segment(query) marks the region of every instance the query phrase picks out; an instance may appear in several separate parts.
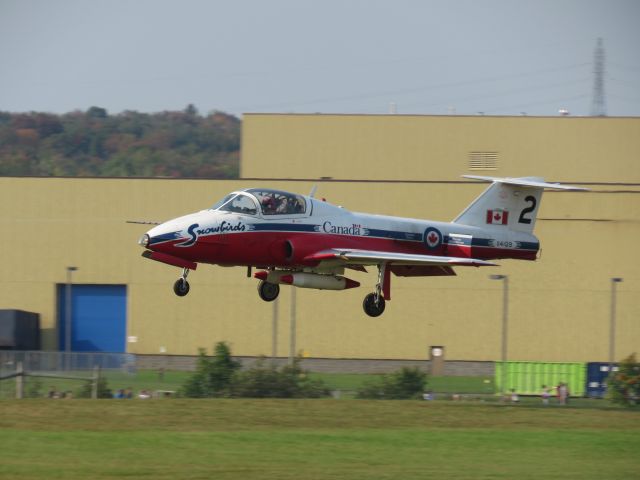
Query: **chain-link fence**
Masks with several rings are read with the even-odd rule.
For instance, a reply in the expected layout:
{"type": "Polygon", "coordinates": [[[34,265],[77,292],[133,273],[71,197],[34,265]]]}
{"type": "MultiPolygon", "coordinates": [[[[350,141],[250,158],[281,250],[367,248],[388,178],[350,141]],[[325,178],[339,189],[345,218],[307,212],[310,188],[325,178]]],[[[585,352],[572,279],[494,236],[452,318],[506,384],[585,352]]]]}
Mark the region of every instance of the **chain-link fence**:
{"type": "MultiPolygon", "coordinates": [[[[28,351],[0,351],[0,378],[11,377],[19,371],[28,374],[22,377],[25,396],[35,398],[41,397],[64,398],[82,395],[87,391],[88,387],[87,383],[96,370],[100,370],[102,376],[107,382],[111,379],[119,384],[126,385],[134,381],[136,374],[136,360],[133,354],[101,353],[97,352],[79,353],[28,351]]],[[[0,398],[16,398],[16,381],[10,378],[0,382],[0,398]]]]}
{"type": "Polygon", "coordinates": [[[84,353],[72,352],[73,353],[59,352],[27,351],[0,351],[0,375],[14,371],[18,362],[22,362],[24,369],[30,372],[46,372],[50,373],[61,372],[91,371],[95,366],[104,371],[118,371],[130,374],[134,374],[136,370],[136,360],[134,354],[91,352],[84,353]]]}

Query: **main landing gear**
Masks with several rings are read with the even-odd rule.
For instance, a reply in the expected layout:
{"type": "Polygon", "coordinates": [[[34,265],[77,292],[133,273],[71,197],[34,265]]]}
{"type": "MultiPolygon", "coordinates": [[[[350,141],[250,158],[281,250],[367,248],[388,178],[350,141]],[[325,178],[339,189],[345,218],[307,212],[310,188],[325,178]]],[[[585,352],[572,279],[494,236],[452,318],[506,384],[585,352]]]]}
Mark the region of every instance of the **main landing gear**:
{"type": "MultiPolygon", "coordinates": [[[[333,275],[324,275],[313,272],[301,272],[270,269],[272,270],[258,272],[253,276],[261,280],[257,287],[259,296],[263,301],[272,302],[279,296],[281,283],[303,288],[315,288],[323,290],[341,290],[358,286],[358,282],[333,275]]],[[[374,292],[365,296],[363,303],[363,308],[366,314],[371,317],[378,317],[384,312],[386,303],[390,298],[390,272],[385,262],[378,266],[378,280],[374,292]]]]}
{"type": "Polygon", "coordinates": [[[173,288],[176,295],[181,297],[186,296],[189,292],[190,286],[186,278],[189,272],[189,269],[183,267],[183,272],[181,276],[174,284],[173,288]]]}
{"type": "Polygon", "coordinates": [[[363,308],[366,314],[371,317],[378,317],[385,311],[385,300],[384,296],[385,286],[385,280],[387,283],[386,288],[389,287],[388,283],[390,279],[386,269],[386,264],[382,264],[378,265],[378,282],[376,285],[375,292],[365,296],[363,303],[363,308]]]}
{"type": "Polygon", "coordinates": [[[364,297],[363,308],[366,314],[371,317],[378,317],[384,312],[385,308],[385,302],[384,298],[376,293],[371,293],[364,297]]]}
{"type": "Polygon", "coordinates": [[[280,288],[278,284],[270,283],[264,280],[261,280],[258,285],[258,292],[261,299],[267,302],[274,301],[278,296],[280,292],[280,288]]]}

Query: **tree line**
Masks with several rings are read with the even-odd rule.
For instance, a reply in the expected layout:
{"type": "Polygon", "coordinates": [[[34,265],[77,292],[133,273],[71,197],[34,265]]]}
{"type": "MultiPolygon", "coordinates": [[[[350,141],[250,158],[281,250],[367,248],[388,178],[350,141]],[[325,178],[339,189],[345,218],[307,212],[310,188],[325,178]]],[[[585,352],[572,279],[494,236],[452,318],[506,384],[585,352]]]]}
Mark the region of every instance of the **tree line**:
{"type": "Polygon", "coordinates": [[[237,178],[239,174],[240,118],[217,111],[202,116],[192,104],[181,110],[147,114],[129,110],[112,116],[103,108],[94,106],[84,112],[76,111],[60,115],[39,112],[19,113],[0,112],[0,176],[64,176],[151,177],[237,178]]]}

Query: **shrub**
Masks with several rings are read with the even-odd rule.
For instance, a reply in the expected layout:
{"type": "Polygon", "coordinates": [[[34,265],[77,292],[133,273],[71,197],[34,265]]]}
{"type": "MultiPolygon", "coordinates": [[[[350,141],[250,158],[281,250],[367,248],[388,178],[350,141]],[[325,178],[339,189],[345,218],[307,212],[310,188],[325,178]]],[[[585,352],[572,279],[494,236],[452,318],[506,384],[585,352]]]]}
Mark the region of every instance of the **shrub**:
{"type": "Polygon", "coordinates": [[[427,375],[417,367],[411,368],[404,367],[397,372],[382,376],[379,380],[367,383],[357,391],[356,397],[367,399],[408,399],[421,398],[426,385],[427,375]]]}
{"type": "Polygon", "coordinates": [[[30,377],[27,383],[27,387],[26,396],[28,398],[40,398],[42,395],[41,390],[42,386],[42,382],[39,378],[30,377]]]}
{"type": "Polygon", "coordinates": [[[331,392],[321,380],[312,380],[300,366],[300,359],[296,359],[292,365],[287,365],[278,370],[274,365],[265,365],[265,359],[261,358],[253,368],[239,374],[234,381],[233,395],[237,397],[262,398],[317,398],[329,396],[331,392]]]}
{"type": "MultiPolygon", "coordinates": [[[[107,381],[105,377],[100,377],[98,380],[98,398],[113,398],[112,391],[108,387],[107,381]]],[[[78,391],[76,396],[79,398],[92,398],[92,393],[93,383],[90,379],[84,383],[84,384],[78,391]]]]}
{"type": "Polygon", "coordinates": [[[206,397],[216,397],[229,396],[231,391],[231,387],[235,373],[240,368],[240,364],[232,359],[230,348],[225,342],[218,342],[214,348],[214,354],[213,358],[206,357],[206,349],[200,349],[196,372],[188,379],[181,392],[184,396],[197,398],[206,397]]]}
{"type": "Polygon", "coordinates": [[[612,402],[629,406],[636,406],[640,397],[640,366],[634,353],[622,361],[617,372],[611,372],[610,376],[607,380],[607,395],[612,402]]]}

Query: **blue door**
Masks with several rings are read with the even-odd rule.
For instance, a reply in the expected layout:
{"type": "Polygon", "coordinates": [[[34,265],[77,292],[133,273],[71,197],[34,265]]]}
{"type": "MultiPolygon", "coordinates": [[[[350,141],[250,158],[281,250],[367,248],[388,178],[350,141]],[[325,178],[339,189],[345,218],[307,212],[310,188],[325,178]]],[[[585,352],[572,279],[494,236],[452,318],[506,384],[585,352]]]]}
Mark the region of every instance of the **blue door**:
{"type": "MultiPolygon", "coordinates": [[[[124,353],[126,349],[126,285],[71,285],[71,351],[80,352],[109,352],[124,353]]],[[[58,288],[58,314],[59,350],[66,351],[65,343],[67,318],[66,314],[67,302],[66,284],[60,284],[58,288]]]]}

